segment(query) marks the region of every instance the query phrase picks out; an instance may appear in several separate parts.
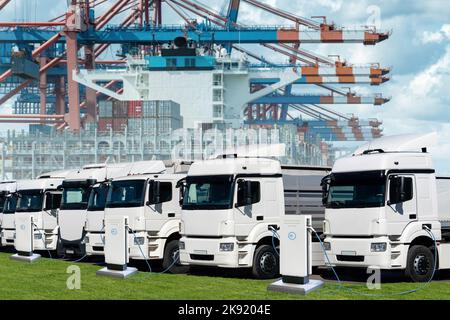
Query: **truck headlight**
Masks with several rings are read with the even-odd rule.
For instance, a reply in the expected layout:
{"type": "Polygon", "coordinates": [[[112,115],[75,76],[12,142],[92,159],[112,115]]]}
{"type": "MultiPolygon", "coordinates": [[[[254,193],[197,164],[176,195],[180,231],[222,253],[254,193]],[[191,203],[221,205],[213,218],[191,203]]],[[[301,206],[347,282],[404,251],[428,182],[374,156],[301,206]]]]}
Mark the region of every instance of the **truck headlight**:
{"type": "Polygon", "coordinates": [[[89,237],[87,236],[86,235],[84,239],[85,243],[89,243],[89,237]]]}
{"type": "Polygon", "coordinates": [[[179,241],[179,250],[185,250],[185,243],[183,241],[179,241]]]}
{"type": "Polygon", "coordinates": [[[234,249],[234,243],[220,243],[219,250],[220,251],[233,251],[234,249]]]}
{"type": "Polygon", "coordinates": [[[144,237],[135,237],[134,240],[134,245],[144,245],[145,239],[144,237]]]}
{"type": "Polygon", "coordinates": [[[330,251],[331,249],[331,243],[329,242],[323,242],[323,246],[325,251],[330,251]]]}
{"type": "Polygon", "coordinates": [[[34,239],[37,240],[41,240],[42,238],[42,234],[40,233],[36,233],[38,234],[34,234],[34,239]]]}
{"type": "Polygon", "coordinates": [[[385,252],[387,248],[387,243],[385,242],[381,242],[383,243],[371,243],[371,252],[385,252]]]}

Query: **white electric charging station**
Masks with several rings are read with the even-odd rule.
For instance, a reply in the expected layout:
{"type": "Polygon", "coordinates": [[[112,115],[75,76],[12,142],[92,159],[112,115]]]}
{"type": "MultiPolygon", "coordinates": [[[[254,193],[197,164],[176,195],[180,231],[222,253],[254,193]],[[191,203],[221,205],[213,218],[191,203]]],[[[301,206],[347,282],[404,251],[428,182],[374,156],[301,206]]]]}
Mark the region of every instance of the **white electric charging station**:
{"type": "Polygon", "coordinates": [[[15,247],[18,253],[11,256],[11,259],[16,260],[30,262],[34,262],[42,256],[33,252],[34,244],[33,245],[34,237],[34,226],[33,217],[28,215],[21,215],[16,214],[15,221],[16,228],[15,235],[15,247]]]}
{"type": "Polygon", "coordinates": [[[269,285],[267,290],[280,292],[300,294],[304,295],[317,288],[323,286],[323,281],[310,279],[312,271],[312,243],[310,230],[312,218],[310,215],[285,215],[282,220],[280,231],[280,267],[281,279],[269,285]]]}
{"type": "Polygon", "coordinates": [[[105,246],[104,244],[105,261],[107,266],[97,271],[97,275],[109,276],[119,278],[125,278],[130,276],[137,272],[137,268],[128,267],[129,257],[128,234],[128,217],[105,217],[105,246]]]}

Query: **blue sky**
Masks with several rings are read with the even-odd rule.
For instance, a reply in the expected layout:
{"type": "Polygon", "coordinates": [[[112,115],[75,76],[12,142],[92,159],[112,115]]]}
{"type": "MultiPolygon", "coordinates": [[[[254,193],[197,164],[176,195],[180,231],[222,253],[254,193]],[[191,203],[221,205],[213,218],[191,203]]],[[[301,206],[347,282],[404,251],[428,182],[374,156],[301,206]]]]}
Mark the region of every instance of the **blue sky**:
{"type": "MultiPolygon", "coordinates": [[[[391,81],[379,87],[354,87],[359,93],[372,93],[381,92],[386,96],[392,96],[391,102],[380,107],[367,105],[355,106],[334,106],[335,110],[345,113],[354,113],[363,118],[376,117],[383,121],[385,135],[438,131],[440,139],[439,145],[432,150],[438,171],[443,174],[450,174],[450,102],[450,91],[448,87],[450,83],[450,0],[444,0],[302,0],[265,0],[264,2],[305,17],[326,15],[329,21],[333,21],[338,25],[353,27],[375,23],[383,30],[393,31],[390,39],[375,46],[366,46],[354,44],[328,45],[305,45],[305,49],[311,50],[323,55],[338,54],[350,63],[359,64],[378,62],[385,66],[392,67],[391,81]]],[[[26,17],[30,20],[44,20],[58,15],[66,9],[66,0],[15,0],[0,13],[0,21],[20,20],[26,17]]],[[[243,3],[240,14],[240,22],[247,24],[289,24],[289,22],[281,20],[272,15],[250,7],[243,3]]],[[[224,0],[205,1],[209,6],[219,9],[224,7],[224,0]]],[[[164,10],[168,23],[181,22],[168,10],[164,10]]],[[[6,107],[0,107],[3,114],[6,107]]],[[[270,54],[263,50],[260,52],[270,54]]]]}

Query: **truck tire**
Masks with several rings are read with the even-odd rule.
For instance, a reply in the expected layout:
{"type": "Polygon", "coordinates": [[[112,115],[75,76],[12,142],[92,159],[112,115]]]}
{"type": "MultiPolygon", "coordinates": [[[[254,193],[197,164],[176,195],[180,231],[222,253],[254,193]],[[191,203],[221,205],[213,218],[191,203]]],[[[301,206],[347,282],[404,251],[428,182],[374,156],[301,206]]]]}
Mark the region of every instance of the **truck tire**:
{"type": "Polygon", "coordinates": [[[163,260],[162,264],[163,270],[167,270],[166,272],[170,273],[175,274],[187,273],[189,270],[189,266],[182,265],[178,263],[178,262],[174,264],[174,259],[179,259],[179,243],[178,245],[179,240],[171,240],[166,246],[165,248],[163,260]]]}
{"type": "Polygon", "coordinates": [[[253,276],[259,279],[269,279],[277,277],[279,274],[279,258],[276,252],[272,246],[268,245],[262,245],[257,247],[255,251],[253,262],[252,272],[253,276]]]}
{"type": "Polygon", "coordinates": [[[425,282],[429,281],[433,274],[433,270],[435,262],[435,258],[432,252],[428,247],[421,245],[415,245],[410,248],[408,252],[407,263],[405,272],[406,276],[410,278],[413,282],[425,282]]]}

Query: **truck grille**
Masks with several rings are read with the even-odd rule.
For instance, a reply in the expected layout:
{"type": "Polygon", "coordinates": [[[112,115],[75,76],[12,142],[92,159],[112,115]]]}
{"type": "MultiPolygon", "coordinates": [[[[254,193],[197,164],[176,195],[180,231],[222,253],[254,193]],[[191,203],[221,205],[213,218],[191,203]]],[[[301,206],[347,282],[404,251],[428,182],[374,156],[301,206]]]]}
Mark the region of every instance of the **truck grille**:
{"type": "Polygon", "coordinates": [[[214,255],[210,255],[196,254],[190,254],[190,258],[193,260],[211,261],[215,260],[214,259],[214,255]]]}
{"type": "Polygon", "coordinates": [[[336,257],[338,261],[357,262],[363,262],[364,260],[364,256],[359,256],[341,255],[337,255],[336,257]]]}

